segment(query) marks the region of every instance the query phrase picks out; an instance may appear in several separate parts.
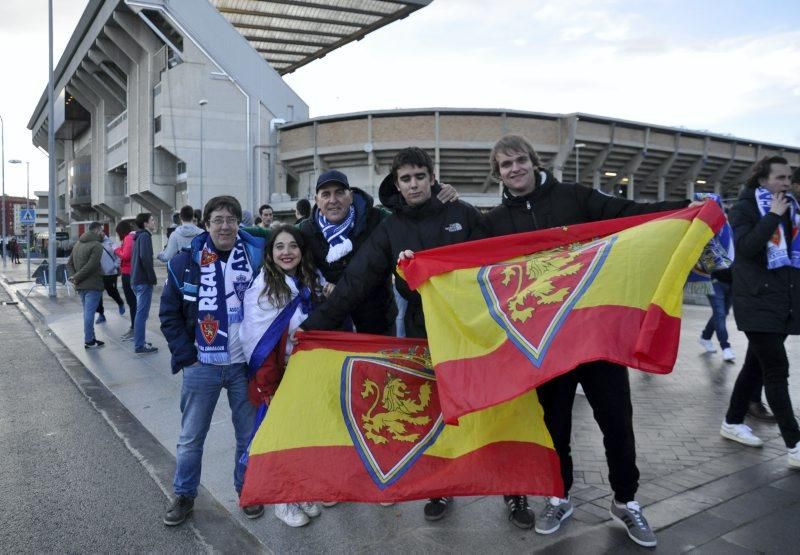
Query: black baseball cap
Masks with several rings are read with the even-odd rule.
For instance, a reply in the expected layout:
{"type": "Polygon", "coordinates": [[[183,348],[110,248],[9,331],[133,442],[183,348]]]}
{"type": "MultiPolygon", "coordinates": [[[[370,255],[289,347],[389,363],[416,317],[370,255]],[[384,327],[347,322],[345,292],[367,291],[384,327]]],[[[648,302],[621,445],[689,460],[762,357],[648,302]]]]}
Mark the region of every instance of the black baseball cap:
{"type": "Polygon", "coordinates": [[[317,181],[316,188],[316,192],[318,192],[322,186],[331,183],[337,183],[342,185],[348,190],[350,187],[347,176],[343,172],[336,170],[328,170],[320,175],[317,181]]]}

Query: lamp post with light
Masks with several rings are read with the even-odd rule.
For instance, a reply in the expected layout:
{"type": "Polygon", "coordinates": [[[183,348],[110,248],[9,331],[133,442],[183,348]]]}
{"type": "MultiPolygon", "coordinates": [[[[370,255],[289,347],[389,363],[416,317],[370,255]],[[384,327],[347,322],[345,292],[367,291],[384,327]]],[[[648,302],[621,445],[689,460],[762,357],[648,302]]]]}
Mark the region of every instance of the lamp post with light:
{"type": "Polygon", "coordinates": [[[4,123],[1,115],[0,118],[0,158],[2,161],[2,246],[2,252],[3,268],[6,269],[6,207],[5,184],[5,165],[4,142],[4,123]]]}
{"type": "MultiPolygon", "coordinates": [[[[30,265],[31,253],[31,225],[27,225],[27,279],[31,280],[31,269],[30,265]]],[[[30,184],[29,161],[25,161],[26,167],[26,180],[27,184],[26,193],[26,205],[28,212],[30,209],[30,184]]],[[[22,164],[24,161],[17,159],[13,159],[8,161],[11,164],[22,164]]]]}
{"type": "Polygon", "coordinates": [[[203,209],[203,194],[204,166],[203,162],[204,160],[204,107],[209,102],[205,99],[202,99],[197,102],[200,107],[200,192],[200,208],[203,209]]]}

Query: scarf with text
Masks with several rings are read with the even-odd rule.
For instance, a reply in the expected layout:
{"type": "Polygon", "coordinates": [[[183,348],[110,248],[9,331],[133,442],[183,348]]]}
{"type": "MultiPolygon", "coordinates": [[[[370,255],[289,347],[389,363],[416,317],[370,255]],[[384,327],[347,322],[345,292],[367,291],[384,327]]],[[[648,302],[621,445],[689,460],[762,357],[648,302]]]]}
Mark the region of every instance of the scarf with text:
{"type": "MultiPolygon", "coordinates": [[[[775,269],[780,267],[789,266],[800,269],[800,237],[798,237],[798,229],[800,225],[800,208],[797,201],[790,193],[786,193],[786,197],[790,202],[789,210],[792,236],[791,241],[787,242],[782,216],[781,222],[767,243],[767,269],[775,269]]],[[[758,187],[755,191],[756,204],[762,217],[770,211],[773,196],[770,191],[762,187],[758,187]]]]}
{"type": "Polygon", "coordinates": [[[245,292],[253,280],[253,269],[242,240],[238,237],[226,263],[223,263],[209,236],[202,248],[194,253],[195,261],[200,267],[200,280],[198,294],[198,318],[195,341],[197,346],[199,361],[205,364],[225,365],[230,363],[230,355],[228,349],[228,340],[229,324],[242,322],[243,316],[242,302],[245,292]]]}
{"type": "Polygon", "coordinates": [[[355,208],[351,205],[346,218],[338,224],[330,223],[320,210],[317,216],[317,223],[325,238],[329,245],[329,250],[325,260],[330,263],[337,261],[352,251],[353,247],[352,243],[349,238],[349,234],[353,228],[355,221],[355,208]]]}

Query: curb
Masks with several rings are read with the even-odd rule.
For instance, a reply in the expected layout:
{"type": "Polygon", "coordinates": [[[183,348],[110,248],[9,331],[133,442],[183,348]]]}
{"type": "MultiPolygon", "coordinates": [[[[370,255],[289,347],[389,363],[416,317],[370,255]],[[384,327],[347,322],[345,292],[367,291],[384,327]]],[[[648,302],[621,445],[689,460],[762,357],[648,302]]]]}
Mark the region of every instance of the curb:
{"type": "MultiPolygon", "coordinates": [[[[24,294],[11,288],[3,274],[0,284],[12,300],[18,299],[17,306],[49,351],[55,356],[63,370],[81,393],[106,422],[132,455],[144,468],[164,494],[166,499],[171,500],[172,484],[176,459],[139,421],[99,379],[94,375],[48,327],[45,317],[24,294]]],[[[250,553],[257,552],[268,552],[267,547],[255,536],[238,522],[220,502],[201,484],[192,517],[187,523],[199,540],[207,546],[209,551],[250,553]],[[203,528],[204,534],[197,528],[203,528]]],[[[153,515],[160,519],[160,515],[153,515]]]]}

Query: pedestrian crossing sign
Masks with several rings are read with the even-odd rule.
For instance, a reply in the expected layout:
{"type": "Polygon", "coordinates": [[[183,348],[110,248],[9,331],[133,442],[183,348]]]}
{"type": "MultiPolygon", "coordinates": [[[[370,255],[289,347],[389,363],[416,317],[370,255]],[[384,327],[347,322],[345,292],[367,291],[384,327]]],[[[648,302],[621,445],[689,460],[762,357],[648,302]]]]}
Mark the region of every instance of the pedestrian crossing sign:
{"type": "Polygon", "coordinates": [[[35,213],[36,213],[35,209],[29,208],[24,208],[20,210],[20,220],[21,224],[26,225],[35,225],[35,213]]]}

